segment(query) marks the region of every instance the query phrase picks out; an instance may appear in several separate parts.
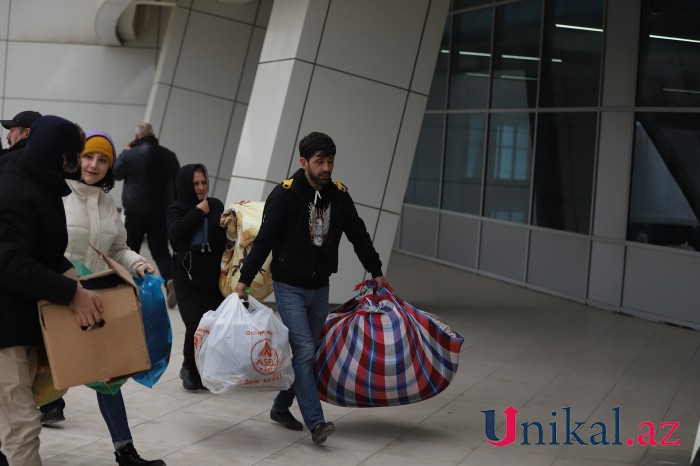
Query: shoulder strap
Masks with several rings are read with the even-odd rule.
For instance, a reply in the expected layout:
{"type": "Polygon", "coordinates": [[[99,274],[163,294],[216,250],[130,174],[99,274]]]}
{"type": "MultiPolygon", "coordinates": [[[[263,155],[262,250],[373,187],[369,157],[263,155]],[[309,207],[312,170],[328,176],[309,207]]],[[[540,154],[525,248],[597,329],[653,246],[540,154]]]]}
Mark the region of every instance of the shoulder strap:
{"type": "Polygon", "coordinates": [[[281,183],[284,188],[286,189],[290,189],[291,186],[294,180],[295,179],[291,178],[286,180],[285,180],[281,183]]]}

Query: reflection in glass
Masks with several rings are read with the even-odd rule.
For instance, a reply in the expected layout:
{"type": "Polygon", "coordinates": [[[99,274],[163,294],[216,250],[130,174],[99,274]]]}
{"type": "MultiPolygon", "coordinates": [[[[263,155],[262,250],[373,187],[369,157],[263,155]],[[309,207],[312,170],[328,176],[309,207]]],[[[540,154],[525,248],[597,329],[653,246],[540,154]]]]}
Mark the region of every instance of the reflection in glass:
{"type": "Polygon", "coordinates": [[[540,50],[541,8],[541,0],[524,0],[496,7],[496,15],[494,39],[494,48],[492,96],[491,106],[495,108],[516,108],[535,107],[540,50]]]}
{"type": "Polygon", "coordinates": [[[492,114],[488,135],[488,148],[487,173],[483,216],[521,223],[528,222],[529,208],[534,119],[534,113],[508,113],[506,114],[492,114]]]}
{"type": "Polygon", "coordinates": [[[428,110],[441,110],[446,108],[447,81],[447,77],[450,53],[449,52],[451,15],[447,17],[436,65],[428,98],[427,107],[428,110]]]}
{"type": "Polygon", "coordinates": [[[680,113],[638,113],[635,130],[634,152],[627,236],[627,240],[654,244],[676,246],[700,250],[700,147],[700,116],[696,114],[680,113]]]}
{"type": "Polygon", "coordinates": [[[451,55],[449,108],[454,109],[479,108],[486,108],[488,96],[489,73],[491,54],[491,44],[492,8],[489,8],[462,14],[454,15],[454,30],[451,55]]]}
{"type": "Polygon", "coordinates": [[[640,29],[639,70],[637,97],[637,106],[700,106],[700,29],[698,25],[700,18],[700,2],[695,0],[659,1],[643,0],[640,29]]]}
{"type": "Polygon", "coordinates": [[[404,203],[433,207],[438,207],[442,145],[444,125],[444,115],[426,114],[424,118],[409,179],[404,203]]]}
{"type": "Polygon", "coordinates": [[[485,124],[485,114],[451,114],[448,118],[442,204],[443,209],[478,215],[480,208],[482,185],[482,172],[484,152],[485,124]]]}
{"type": "Polygon", "coordinates": [[[595,154],[597,119],[596,113],[540,113],[538,117],[537,150],[535,161],[534,195],[532,224],[544,227],[585,234],[589,233],[595,154]]]}
{"type": "Polygon", "coordinates": [[[598,105],[600,73],[603,39],[603,0],[588,0],[584,2],[577,2],[569,0],[549,0],[546,4],[539,105],[543,107],[589,107],[598,105]]]}

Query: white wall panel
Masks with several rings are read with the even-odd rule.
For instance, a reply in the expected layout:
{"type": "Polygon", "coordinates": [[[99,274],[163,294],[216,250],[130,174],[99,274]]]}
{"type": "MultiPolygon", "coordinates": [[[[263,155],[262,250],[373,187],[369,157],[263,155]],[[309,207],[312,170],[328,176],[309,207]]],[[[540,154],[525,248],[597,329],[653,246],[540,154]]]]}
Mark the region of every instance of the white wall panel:
{"type": "Polygon", "coordinates": [[[401,217],[401,248],[414,253],[433,258],[436,254],[436,241],[438,222],[438,213],[434,210],[421,208],[408,205],[404,205],[401,217]]]}
{"type": "MultiPolygon", "coordinates": [[[[277,182],[287,177],[296,153],[295,147],[299,124],[312,70],[312,65],[297,61],[281,61],[261,64],[258,69],[249,107],[243,128],[233,171],[238,175],[277,182]]],[[[294,163],[294,171],[299,164],[294,163]]]]}
{"type": "Polygon", "coordinates": [[[700,275],[700,261],[695,254],[640,247],[629,244],[627,248],[622,307],[631,312],[640,311],[661,321],[666,321],[688,325],[700,329],[700,314],[697,307],[700,302],[700,287],[697,282],[700,275]]]}
{"type": "Polygon", "coordinates": [[[318,51],[319,43],[324,26],[329,0],[287,0],[274,2],[273,13],[270,17],[266,36],[261,55],[260,61],[264,62],[296,58],[310,62],[314,62],[318,51]]]}
{"type": "Polygon", "coordinates": [[[406,95],[405,91],[368,80],[322,68],[315,68],[301,126],[300,137],[314,130],[327,133],[332,137],[337,147],[334,177],[348,186],[355,202],[379,208],[388,178],[390,165],[400,127],[406,95]]]}
{"type": "Polygon", "coordinates": [[[265,37],[265,30],[258,28],[253,28],[253,32],[251,37],[244,68],[236,98],[236,102],[248,103],[250,99],[257,69],[263,42],[265,37]]]}
{"type": "Polygon", "coordinates": [[[174,84],[178,86],[230,99],[235,99],[242,70],[244,66],[247,48],[251,33],[252,26],[229,20],[207,15],[193,11],[190,16],[175,75],[174,84]]]}
{"type": "Polygon", "coordinates": [[[373,0],[346,0],[331,2],[317,61],[322,65],[408,89],[415,64],[429,0],[385,0],[380,2],[373,0]],[[387,34],[387,27],[392,32],[387,34]]]}
{"type": "Polygon", "coordinates": [[[570,297],[583,299],[585,295],[588,264],[588,237],[563,234],[553,231],[531,230],[530,237],[527,282],[537,287],[554,291],[570,297]]]}
{"type": "Polygon", "coordinates": [[[624,245],[593,241],[592,246],[590,263],[589,280],[588,299],[600,303],[617,308],[620,304],[623,277],[624,257],[625,254],[624,245]]]}
{"type": "Polygon", "coordinates": [[[218,16],[250,24],[254,23],[258,7],[258,1],[251,1],[239,3],[233,2],[221,2],[217,0],[193,0],[192,9],[218,16]]]}
{"type": "MultiPolygon", "coordinates": [[[[379,214],[379,219],[376,227],[376,231],[373,236],[373,243],[380,256],[382,262],[384,275],[386,272],[393,244],[400,219],[399,215],[391,212],[381,211],[379,214]]],[[[370,235],[372,235],[372,231],[370,231],[370,235]]]]}
{"type": "MultiPolygon", "coordinates": [[[[5,77],[6,65],[6,56],[7,42],[0,39],[0,93],[4,88],[5,77]]],[[[2,108],[0,105],[0,111],[2,108]]],[[[5,118],[3,115],[3,119],[5,118]]],[[[12,116],[8,117],[11,118],[12,116]]]]}
{"type": "Polygon", "coordinates": [[[47,100],[81,101],[143,105],[147,100],[155,68],[156,54],[155,50],[82,45],[10,42],[8,47],[5,92],[5,98],[17,98],[47,100]]]}
{"type": "Polygon", "coordinates": [[[225,204],[226,205],[242,200],[261,201],[265,201],[272,190],[278,183],[274,183],[256,179],[249,179],[237,177],[232,177],[230,181],[225,204]]]}
{"type": "Polygon", "coordinates": [[[255,22],[256,26],[267,27],[272,9],[274,4],[274,0],[258,0],[259,7],[255,22]]]}
{"type": "MultiPolygon", "coordinates": [[[[52,42],[62,42],[76,44],[98,44],[98,37],[95,28],[95,19],[102,2],[95,1],[75,0],[48,1],[43,0],[14,0],[10,9],[9,27],[8,38],[13,41],[52,42]]],[[[0,16],[3,22],[7,21],[7,15],[0,16]]]]}
{"type": "Polygon", "coordinates": [[[158,83],[154,83],[151,87],[149,98],[145,113],[144,120],[150,122],[153,126],[155,133],[159,134],[165,114],[170,90],[170,86],[158,83]]]}
{"type": "Polygon", "coordinates": [[[629,175],[631,168],[632,146],[634,126],[634,116],[632,112],[601,112],[601,119],[598,164],[597,165],[593,228],[595,236],[618,239],[622,240],[626,237],[625,230],[627,216],[629,175]]]}
{"type": "Polygon", "coordinates": [[[478,219],[471,218],[461,215],[442,212],[440,218],[437,258],[464,267],[475,269],[477,262],[477,251],[480,223],[478,219]]]}
{"type": "Polygon", "coordinates": [[[171,93],[166,114],[160,134],[161,143],[176,153],[181,165],[189,163],[202,163],[206,165],[208,170],[216,170],[222,153],[229,121],[233,111],[233,102],[185,90],[174,88],[171,93]]]}
{"type": "Polygon", "coordinates": [[[0,40],[7,40],[8,36],[8,26],[9,22],[8,20],[10,4],[10,0],[0,0],[0,18],[3,20],[0,20],[0,40]]]}
{"type": "Polygon", "coordinates": [[[242,130],[244,123],[247,110],[247,105],[241,104],[235,104],[233,116],[229,128],[225,148],[219,165],[218,176],[230,180],[234,164],[242,130]]]}
{"type": "Polygon", "coordinates": [[[382,204],[383,209],[399,213],[402,206],[411,169],[425,109],[427,97],[414,93],[409,93],[405,108],[399,136],[395,151],[391,162],[391,166],[382,204]]]}
{"type": "Polygon", "coordinates": [[[526,264],[527,236],[528,232],[525,226],[482,220],[482,227],[479,257],[479,269],[489,273],[523,283],[526,264]]]}
{"type": "Polygon", "coordinates": [[[174,77],[179,55],[179,51],[182,46],[183,41],[190,15],[190,10],[180,7],[176,7],[173,11],[166,27],[166,32],[164,41],[159,55],[159,59],[154,79],[157,83],[172,84],[174,77]]]}

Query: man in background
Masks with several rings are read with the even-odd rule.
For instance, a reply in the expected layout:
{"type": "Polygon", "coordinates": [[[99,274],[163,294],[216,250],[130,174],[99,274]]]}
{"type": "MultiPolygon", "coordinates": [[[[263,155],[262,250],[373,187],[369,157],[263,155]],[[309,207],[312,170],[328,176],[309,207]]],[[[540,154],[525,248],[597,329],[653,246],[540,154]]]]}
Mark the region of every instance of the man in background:
{"type": "Polygon", "coordinates": [[[26,144],[32,125],[36,120],[42,116],[39,112],[33,111],[24,111],[19,113],[12,120],[0,120],[0,124],[8,131],[6,138],[8,145],[8,149],[4,152],[9,152],[23,148],[26,144]]]}
{"type": "Polygon", "coordinates": [[[122,195],[122,204],[125,211],[125,228],[127,232],[127,246],[138,254],[145,234],[147,237],[149,250],[158,267],[161,275],[166,282],[167,297],[166,301],[169,308],[175,307],[176,300],[171,268],[171,259],[168,243],[166,220],[167,208],[174,198],[174,178],[180,166],[175,153],[160,145],[150,123],[142,122],[136,127],[134,138],[121,153],[114,164],[113,171],[116,180],[125,180],[122,195]]]}

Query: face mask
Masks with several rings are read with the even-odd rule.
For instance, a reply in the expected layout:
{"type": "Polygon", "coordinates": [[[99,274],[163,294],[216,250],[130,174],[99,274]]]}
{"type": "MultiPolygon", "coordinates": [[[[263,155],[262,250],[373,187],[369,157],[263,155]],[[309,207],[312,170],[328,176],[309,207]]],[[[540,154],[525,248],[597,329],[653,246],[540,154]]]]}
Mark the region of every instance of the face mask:
{"type": "Polygon", "coordinates": [[[81,178],[81,158],[79,153],[69,154],[71,153],[63,153],[63,174],[65,179],[78,180],[81,178]]]}

